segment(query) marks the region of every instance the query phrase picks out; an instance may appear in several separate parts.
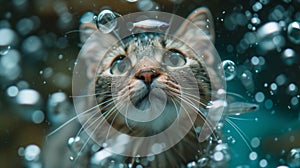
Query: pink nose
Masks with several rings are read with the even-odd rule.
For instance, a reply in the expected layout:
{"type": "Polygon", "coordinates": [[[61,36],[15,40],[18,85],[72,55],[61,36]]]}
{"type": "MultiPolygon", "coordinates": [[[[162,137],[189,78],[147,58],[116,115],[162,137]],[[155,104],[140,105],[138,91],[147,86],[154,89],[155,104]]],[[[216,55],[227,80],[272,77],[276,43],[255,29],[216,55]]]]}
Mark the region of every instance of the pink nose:
{"type": "Polygon", "coordinates": [[[136,78],[143,80],[144,82],[148,84],[152,82],[153,78],[157,77],[158,75],[158,74],[155,70],[151,69],[147,70],[140,70],[136,76],[136,78]]]}

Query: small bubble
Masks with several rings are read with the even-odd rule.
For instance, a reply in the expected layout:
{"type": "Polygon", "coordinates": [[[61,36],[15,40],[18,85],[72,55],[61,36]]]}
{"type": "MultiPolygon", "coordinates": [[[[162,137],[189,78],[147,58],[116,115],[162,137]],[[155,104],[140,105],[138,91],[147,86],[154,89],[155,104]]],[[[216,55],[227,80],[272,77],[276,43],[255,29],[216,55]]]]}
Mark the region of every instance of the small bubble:
{"type": "Polygon", "coordinates": [[[63,55],[61,54],[59,54],[58,57],[59,60],[63,59],[63,55]]]}
{"type": "Polygon", "coordinates": [[[260,2],[256,2],[252,7],[253,11],[257,12],[262,9],[263,6],[262,5],[260,2]]]}
{"type": "Polygon", "coordinates": [[[7,90],[7,95],[10,97],[16,97],[18,95],[19,91],[19,89],[15,86],[10,86],[7,90]]]}
{"type": "Polygon", "coordinates": [[[254,56],[251,58],[251,63],[254,65],[259,65],[259,61],[260,61],[258,57],[254,56]]]}
{"type": "Polygon", "coordinates": [[[265,167],[269,164],[268,163],[266,159],[262,159],[262,161],[261,159],[259,163],[260,167],[265,167]]]}
{"type": "Polygon", "coordinates": [[[290,65],[294,64],[296,61],[297,57],[296,52],[292,49],[288,48],[286,49],[282,52],[281,57],[285,64],[290,65]]]}
{"type": "Polygon", "coordinates": [[[45,116],[43,112],[39,110],[35,110],[37,111],[34,111],[32,115],[32,119],[33,123],[38,124],[43,122],[45,118],[45,116]]]}
{"type": "Polygon", "coordinates": [[[73,158],[75,157],[71,156],[68,158],[72,161],[75,159],[73,158]]]}
{"type": "Polygon", "coordinates": [[[17,103],[21,105],[35,105],[39,103],[41,98],[39,93],[36,91],[32,89],[24,89],[20,91],[16,98],[17,103]]]}
{"type": "Polygon", "coordinates": [[[131,3],[139,1],[137,0],[126,0],[126,1],[131,3]]]}
{"type": "Polygon", "coordinates": [[[263,102],[265,98],[265,95],[261,92],[257,92],[255,95],[255,100],[258,102],[263,102]]]}
{"type": "Polygon", "coordinates": [[[270,110],[271,109],[273,108],[273,101],[269,99],[267,99],[264,104],[266,109],[270,110]]]}
{"type": "Polygon", "coordinates": [[[291,105],[296,106],[298,105],[299,101],[300,100],[296,97],[292,97],[290,103],[291,101],[291,105]]]}
{"type": "Polygon", "coordinates": [[[250,143],[253,148],[257,148],[260,144],[260,142],[259,138],[256,137],[252,138],[252,139],[250,143]]]}
{"type": "Polygon", "coordinates": [[[148,11],[152,9],[154,5],[154,4],[152,0],[139,0],[137,4],[137,8],[141,10],[142,11],[148,11]]]}
{"type": "Polygon", "coordinates": [[[95,19],[93,18],[95,18],[95,14],[92,12],[87,12],[83,14],[80,19],[80,23],[95,23],[95,19]]]}
{"type": "Polygon", "coordinates": [[[290,83],[288,87],[287,92],[289,95],[294,95],[298,92],[298,88],[294,83],[290,83]]]}
{"type": "Polygon", "coordinates": [[[256,152],[251,152],[249,155],[249,159],[252,160],[256,160],[258,155],[257,154],[256,152]]]}
{"type": "Polygon", "coordinates": [[[24,158],[28,161],[37,161],[39,159],[40,155],[40,148],[36,145],[30,144],[32,145],[28,145],[25,149],[24,154],[24,158]]]}
{"type": "Polygon", "coordinates": [[[275,80],[276,83],[280,86],[284,85],[286,82],[286,76],[283,74],[281,74],[277,76],[275,80]]]}
{"type": "Polygon", "coordinates": [[[197,168],[198,167],[195,161],[191,162],[190,161],[187,165],[187,168],[197,168]]]}
{"type": "Polygon", "coordinates": [[[291,41],[296,44],[300,44],[300,22],[296,21],[295,21],[291,23],[290,23],[288,27],[287,34],[288,32],[288,36],[291,41]]]}
{"type": "Polygon", "coordinates": [[[290,167],[283,165],[279,165],[281,166],[277,166],[276,168],[288,168],[290,167]]]}
{"type": "Polygon", "coordinates": [[[200,167],[204,167],[208,164],[209,160],[208,158],[204,157],[205,158],[200,158],[197,162],[197,163],[200,167]]]}
{"type": "Polygon", "coordinates": [[[84,141],[78,136],[76,137],[72,137],[68,139],[68,146],[69,148],[74,154],[79,155],[83,154],[83,153],[87,152],[87,147],[85,145],[84,141]]]}
{"type": "Polygon", "coordinates": [[[19,157],[20,156],[24,156],[25,152],[25,148],[23,147],[19,147],[18,152],[19,157]]]}
{"type": "Polygon", "coordinates": [[[234,62],[230,60],[226,60],[222,61],[221,65],[225,75],[225,79],[226,81],[230,81],[230,80],[234,79],[234,78],[236,74],[236,68],[237,70],[236,66],[234,62]]]}
{"type": "Polygon", "coordinates": [[[276,91],[278,87],[276,83],[272,83],[270,86],[270,89],[274,91],[276,91]]]}
{"type": "Polygon", "coordinates": [[[217,161],[222,161],[224,158],[224,156],[222,152],[218,151],[219,152],[215,152],[213,156],[214,160],[217,161]]]}
{"type": "Polygon", "coordinates": [[[97,25],[99,30],[103,33],[107,34],[114,30],[116,28],[117,24],[117,22],[115,14],[110,10],[104,9],[106,10],[102,10],[97,17],[97,25]]]}

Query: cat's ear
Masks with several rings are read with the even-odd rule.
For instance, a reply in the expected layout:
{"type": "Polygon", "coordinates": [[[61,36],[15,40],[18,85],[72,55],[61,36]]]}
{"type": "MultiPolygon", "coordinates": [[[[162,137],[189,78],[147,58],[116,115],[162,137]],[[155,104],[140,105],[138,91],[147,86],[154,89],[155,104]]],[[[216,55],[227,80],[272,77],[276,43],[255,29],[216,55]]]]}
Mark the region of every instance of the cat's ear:
{"type": "Polygon", "coordinates": [[[179,29],[177,33],[181,35],[185,36],[188,38],[192,36],[200,36],[200,37],[205,35],[211,42],[214,42],[215,36],[213,20],[213,18],[210,11],[205,7],[200,7],[193,11],[187,18],[189,22],[184,22],[179,29]],[[203,33],[199,33],[199,31],[194,29],[196,29],[199,28],[202,32],[203,33]],[[192,24],[188,23],[191,22],[192,22],[192,24]]]}

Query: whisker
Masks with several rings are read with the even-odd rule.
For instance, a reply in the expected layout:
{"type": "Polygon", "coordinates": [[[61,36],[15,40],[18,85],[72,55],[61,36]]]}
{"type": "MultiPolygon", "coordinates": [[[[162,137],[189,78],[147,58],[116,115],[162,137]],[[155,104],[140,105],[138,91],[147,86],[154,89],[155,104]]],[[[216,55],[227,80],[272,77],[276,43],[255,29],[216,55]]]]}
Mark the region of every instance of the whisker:
{"type": "Polygon", "coordinates": [[[106,94],[111,92],[108,91],[106,92],[98,93],[87,95],[82,95],[68,96],[71,98],[76,97],[74,98],[79,97],[79,98],[82,97],[87,97],[101,95],[110,96],[113,94],[106,94]]]}
{"type": "Polygon", "coordinates": [[[239,118],[228,116],[227,115],[228,118],[236,120],[245,121],[255,121],[255,119],[251,119],[247,118],[249,119],[243,118],[239,118]]]}
{"type": "Polygon", "coordinates": [[[253,150],[249,144],[246,138],[246,136],[240,128],[233,122],[229,119],[227,118],[225,118],[225,121],[229,123],[236,131],[240,136],[247,146],[252,153],[253,150]]]}

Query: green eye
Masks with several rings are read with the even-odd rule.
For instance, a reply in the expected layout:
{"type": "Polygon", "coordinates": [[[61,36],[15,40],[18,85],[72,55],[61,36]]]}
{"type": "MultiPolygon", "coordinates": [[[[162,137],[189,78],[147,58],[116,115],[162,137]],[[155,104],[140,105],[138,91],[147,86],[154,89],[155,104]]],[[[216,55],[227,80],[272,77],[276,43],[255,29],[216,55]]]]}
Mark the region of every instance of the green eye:
{"type": "Polygon", "coordinates": [[[164,54],[163,58],[163,62],[169,66],[175,67],[179,67],[185,65],[186,61],[185,56],[180,52],[176,50],[172,49],[173,50],[170,50],[165,53],[164,54]]]}
{"type": "Polygon", "coordinates": [[[110,69],[111,74],[119,75],[123,74],[128,71],[131,67],[131,64],[129,59],[122,55],[122,56],[117,57],[113,62],[111,66],[111,71],[110,69]]]}

